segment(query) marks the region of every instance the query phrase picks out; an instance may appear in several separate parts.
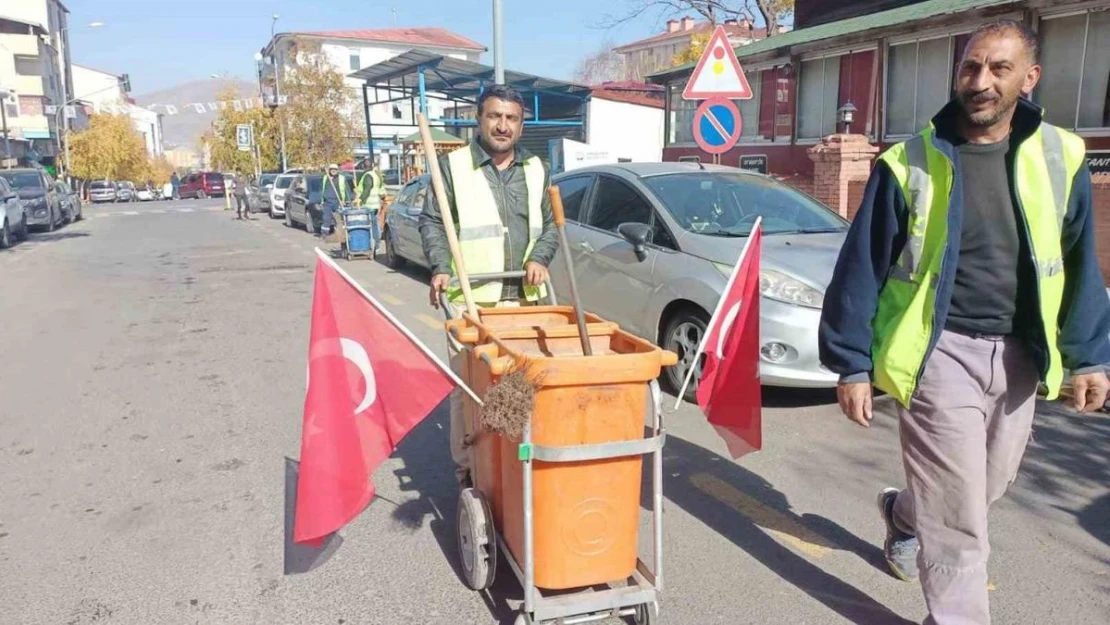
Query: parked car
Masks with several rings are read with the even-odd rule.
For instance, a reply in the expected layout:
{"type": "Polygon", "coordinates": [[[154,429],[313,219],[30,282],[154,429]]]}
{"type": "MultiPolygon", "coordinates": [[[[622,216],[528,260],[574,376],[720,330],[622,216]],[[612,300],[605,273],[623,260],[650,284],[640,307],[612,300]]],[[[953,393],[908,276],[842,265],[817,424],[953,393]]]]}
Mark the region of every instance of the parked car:
{"type": "Polygon", "coordinates": [[[285,196],[285,224],[291,227],[295,225],[303,225],[309,233],[320,233],[323,219],[320,203],[322,191],[323,174],[298,174],[285,196]]]}
{"type": "Polygon", "coordinates": [[[219,172],[196,172],[186,175],[181,181],[179,187],[179,194],[181,198],[189,198],[204,199],[208,197],[223,197],[225,192],[224,176],[219,172]]]}
{"type": "Polygon", "coordinates": [[[109,202],[117,202],[116,185],[114,181],[108,180],[95,180],[90,182],[89,187],[89,195],[90,201],[94,203],[109,202]]]}
{"type": "MultiPolygon", "coordinates": [[[[664,377],[673,391],[678,389],[690,367],[696,367],[693,387],[699,378],[702,362],[693,362],[696,351],[753,224],[762,215],[760,334],[761,380],[768,386],[832,388],[839,378],[821,365],[818,355],[817,329],[824,295],[850,223],[806,194],[767,176],[730,167],[671,162],[624,164],[587,167],[555,176],[566,210],[568,238],[582,300],[587,309],[679,355],[679,364],[666,370],[664,377]]],[[[558,256],[552,268],[557,295],[569,302],[565,262],[558,256]]],[[[685,397],[692,400],[696,388],[691,388],[685,397]]]]}
{"type": "Polygon", "coordinates": [[[274,218],[285,216],[285,198],[290,186],[298,176],[294,174],[278,174],[273,182],[273,185],[270,191],[270,216],[274,218]]]}
{"type": "Polygon", "coordinates": [[[382,233],[385,250],[385,263],[392,268],[401,268],[407,261],[427,269],[429,264],[424,254],[419,227],[419,217],[424,207],[427,195],[431,191],[429,175],[425,174],[414,179],[405,185],[389,205],[385,215],[385,226],[382,233]]]}
{"type": "Polygon", "coordinates": [[[116,202],[133,202],[137,201],[135,189],[133,183],[126,181],[121,181],[116,183],[116,202]]]}
{"type": "Polygon", "coordinates": [[[0,174],[18,194],[24,205],[29,227],[42,226],[48,231],[52,231],[59,225],[63,224],[65,218],[54,189],[53,180],[45,171],[35,168],[22,168],[18,169],[0,170],[0,174]]]}
{"type": "Polygon", "coordinates": [[[18,194],[4,177],[0,177],[0,249],[5,249],[9,247],[16,241],[21,241],[27,239],[29,232],[28,220],[23,203],[18,194]]]}
{"type": "Polygon", "coordinates": [[[77,193],[72,190],[68,183],[60,180],[54,182],[54,188],[59,205],[63,213],[66,223],[72,223],[83,219],[82,208],[82,201],[77,193]]]}
{"type": "Polygon", "coordinates": [[[271,192],[274,182],[278,175],[275,173],[263,173],[259,178],[256,183],[251,185],[248,200],[252,212],[264,212],[269,213],[271,209],[271,192]]]}
{"type": "Polygon", "coordinates": [[[152,201],[156,199],[156,194],[154,188],[147,184],[143,184],[138,187],[136,191],[136,196],[138,201],[152,201]]]}
{"type": "Polygon", "coordinates": [[[166,183],[161,186],[160,191],[160,199],[173,200],[173,187],[172,183],[166,183]]]}

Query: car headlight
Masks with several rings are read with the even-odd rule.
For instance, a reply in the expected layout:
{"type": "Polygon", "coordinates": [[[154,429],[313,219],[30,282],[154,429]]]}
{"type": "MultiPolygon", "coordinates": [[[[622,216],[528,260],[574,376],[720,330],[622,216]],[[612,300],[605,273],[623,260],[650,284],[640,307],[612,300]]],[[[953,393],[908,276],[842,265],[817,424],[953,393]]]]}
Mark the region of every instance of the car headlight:
{"type": "MultiPolygon", "coordinates": [[[[760,272],[760,291],[762,296],[778,301],[810,308],[821,309],[823,302],[823,293],[783,273],[769,269],[765,269],[760,272]]],[[[726,278],[731,276],[734,266],[721,263],[712,263],[726,278]]]]}

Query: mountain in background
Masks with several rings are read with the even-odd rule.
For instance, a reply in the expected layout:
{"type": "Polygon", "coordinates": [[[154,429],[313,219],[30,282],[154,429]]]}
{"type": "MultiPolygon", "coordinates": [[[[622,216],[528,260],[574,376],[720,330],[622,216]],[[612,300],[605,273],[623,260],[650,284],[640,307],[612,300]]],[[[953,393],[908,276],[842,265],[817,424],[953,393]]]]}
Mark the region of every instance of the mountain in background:
{"type": "MultiPolygon", "coordinates": [[[[213,102],[217,100],[217,95],[229,86],[236,88],[241,97],[257,96],[258,84],[239,79],[205,79],[183,83],[179,85],[146,94],[132,96],[138,104],[145,107],[153,105],[172,105],[177,107],[178,113],[174,115],[163,115],[163,144],[166,149],[181,147],[197,151],[199,140],[217,116],[217,111],[208,111],[199,114],[188,104],[213,102]]],[[[159,106],[152,110],[165,114],[165,108],[159,106]]]]}

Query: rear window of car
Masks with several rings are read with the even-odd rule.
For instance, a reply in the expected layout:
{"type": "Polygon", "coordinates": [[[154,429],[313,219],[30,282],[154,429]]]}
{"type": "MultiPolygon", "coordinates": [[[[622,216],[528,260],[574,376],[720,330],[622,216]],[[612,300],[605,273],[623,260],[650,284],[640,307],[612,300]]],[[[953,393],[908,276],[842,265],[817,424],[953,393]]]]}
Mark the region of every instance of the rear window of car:
{"type": "Polygon", "coordinates": [[[113,183],[106,181],[93,181],[90,185],[90,189],[109,189],[113,188],[113,183]]]}
{"type": "Polygon", "coordinates": [[[14,189],[22,189],[43,188],[42,178],[39,174],[32,172],[12,172],[0,172],[0,176],[4,177],[14,189]]]}
{"type": "Polygon", "coordinates": [[[280,189],[285,189],[289,188],[294,178],[290,177],[283,176],[277,178],[275,182],[275,188],[280,189]]]}
{"type": "Polygon", "coordinates": [[[224,177],[220,174],[213,173],[205,174],[206,181],[210,184],[220,183],[221,185],[224,181],[224,177]]]}

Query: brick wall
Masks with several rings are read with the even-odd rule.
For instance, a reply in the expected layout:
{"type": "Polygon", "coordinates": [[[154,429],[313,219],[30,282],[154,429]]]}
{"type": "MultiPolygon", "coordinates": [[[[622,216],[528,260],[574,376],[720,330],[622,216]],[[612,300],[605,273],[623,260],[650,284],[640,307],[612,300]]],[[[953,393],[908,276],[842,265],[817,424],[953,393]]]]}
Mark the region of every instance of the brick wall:
{"type": "Polygon", "coordinates": [[[867,183],[867,179],[855,179],[848,182],[848,200],[847,207],[848,213],[847,217],[849,220],[853,219],[863,199],[867,183]]]}
{"type": "Polygon", "coordinates": [[[1095,220],[1096,247],[1105,282],[1110,283],[1110,175],[1101,175],[1093,177],[1093,205],[1095,220]]]}

